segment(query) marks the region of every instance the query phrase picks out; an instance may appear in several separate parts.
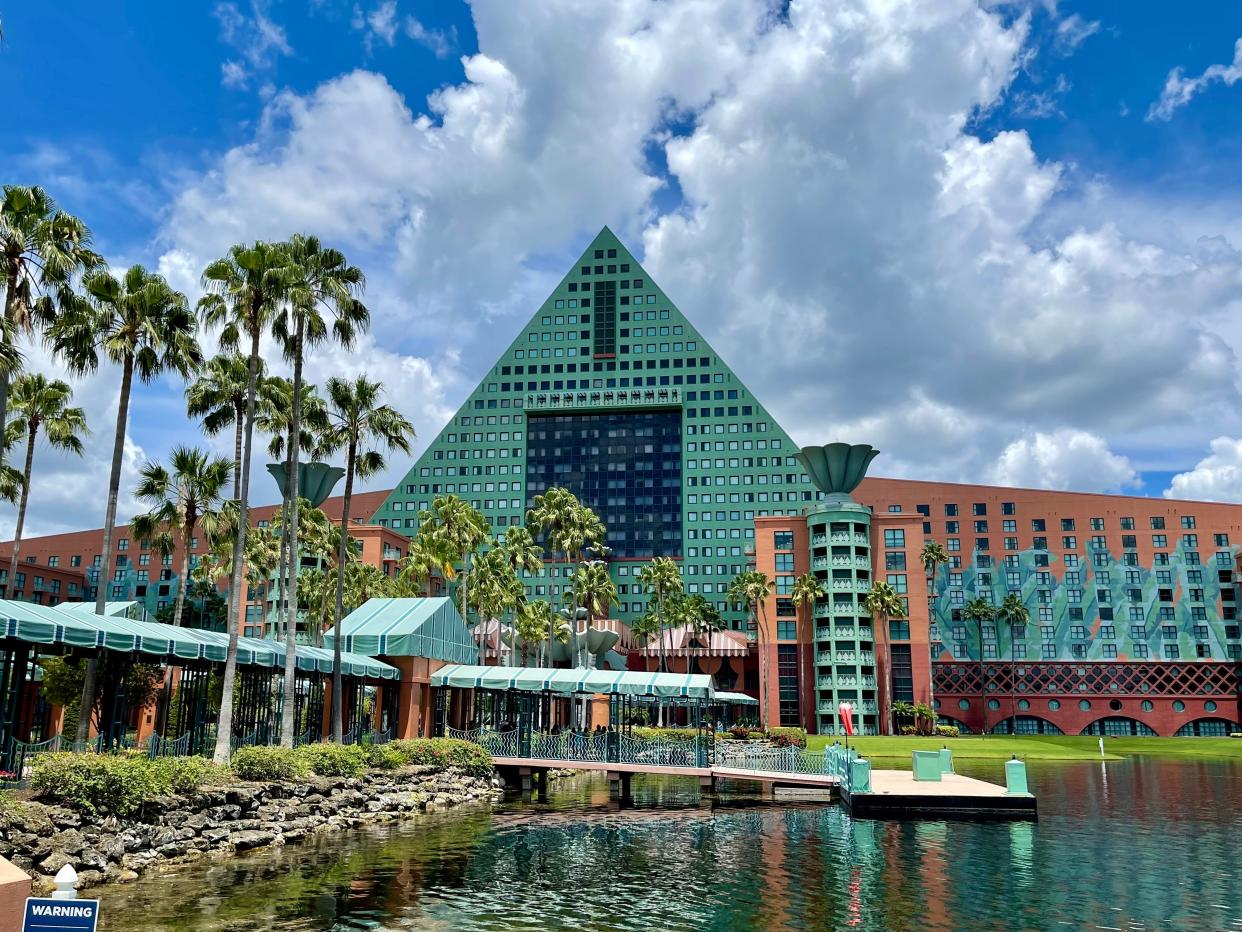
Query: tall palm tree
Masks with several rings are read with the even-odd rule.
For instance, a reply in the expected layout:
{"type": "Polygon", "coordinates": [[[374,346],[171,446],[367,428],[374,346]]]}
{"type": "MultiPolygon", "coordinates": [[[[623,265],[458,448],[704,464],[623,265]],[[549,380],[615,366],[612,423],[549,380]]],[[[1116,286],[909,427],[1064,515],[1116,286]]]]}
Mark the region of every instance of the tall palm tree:
{"type": "Polygon", "coordinates": [[[61,210],[43,188],[5,185],[0,196],[0,282],[4,287],[4,313],[0,328],[0,436],[5,435],[10,381],[20,369],[21,358],[15,344],[18,336],[31,333],[38,323],[49,323],[58,307],[72,302],[71,282],[78,273],[95,268],[104,262],[91,248],[91,232],[81,220],[61,210]]]}
{"type": "Polygon", "coordinates": [[[229,598],[229,646],[223,677],[223,689],[213,759],[220,764],[226,763],[231,753],[233,694],[242,611],[241,586],[246,535],[248,531],[248,497],[260,355],[260,339],[275,319],[290,288],[291,275],[287,250],[279,244],[256,242],[249,246],[241,244],[231,247],[228,255],[213,262],[203,271],[202,284],[206,294],[199,300],[198,309],[206,325],[220,328],[219,347],[227,352],[235,351],[247,341],[247,383],[241,478],[237,503],[238,519],[233,543],[229,598]]]}
{"type": "MultiPolygon", "coordinates": [[[[484,516],[462,499],[452,494],[434,498],[431,509],[419,514],[420,534],[425,526],[430,536],[439,541],[452,557],[454,563],[460,562],[462,566],[459,585],[460,610],[464,622],[469,626],[469,581],[473,554],[489,539],[491,529],[484,516]]],[[[483,643],[480,643],[479,663],[483,663],[485,658],[483,643]]]]}
{"type": "MultiPolygon", "coordinates": [[[[330,332],[343,349],[351,348],[357,332],[369,327],[369,312],[359,297],[365,288],[365,277],[359,268],[350,265],[338,250],[323,247],[317,237],[298,235],[292,237],[288,245],[291,273],[287,299],[274,323],[274,333],[283,346],[286,358],[293,364],[292,409],[289,437],[301,437],[303,366],[307,348],[323,342],[330,334],[324,312],[334,317],[330,332]]],[[[292,747],[295,727],[296,659],[292,625],[288,625],[281,735],[283,746],[292,747]]],[[[299,497],[299,468],[301,444],[289,442],[286,502],[296,502],[299,497]]],[[[290,554],[298,552],[298,509],[293,508],[288,511],[288,546],[290,554]]],[[[288,599],[296,603],[297,573],[287,575],[288,599]]],[[[282,576],[282,603],[285,596],[286,577],[282,576]]]]}
{"type": "Polygon", "coordinates": [[[13,383],[10,401],[13,417],[9,427],[13,436],[24,436],[26,445],[24,467],[18,488],[20,495],[8,578],[10,599],[13,592],[28,501],[34,453],[41,428],[49,446],[81,456],[84,452],[82,436],[89,433],[84,412],[81,408],[71,406],[73,389],[62,380],[50,380],[40,373],[20,374],[13,383]]]}
{"type": "MultiPolygon", "coordinates": [[[[214,436],[229,428],[234,430],[233,482],[233,499],[240,499],[241,468],[246,399],[249,377],[247,359],[236,353],[220,353],[206,361],[197,378],[186,387],[185,393],[188,416],[202,419],[204,434],[214,436]]],[[[272,391],[273,386],[264,373],[265,366],[260,359],[256,388],[261,401],[266,401],[273,407],[282,407],[272,391]]]]}
{"type": "Polygon", "coordinates": [[[358,560],[347,564],[345,574],[344,608],[351,612],[364,604],[368,599],[389,597],[392,580],[376,565],[358,560]]]}
{"type": "Polygon", "coordinates": [[[157,462],[149,462],[143,467],[134,497],[151,508],[148,512],[132,519],[131,530],[136,538],[154,540],[164,535],[179,537],[177,544],[181,552],[180,580],[174,605],[173,626],[181,626],[186,590],[190,577],[192,542],[200,531],[209,539],[215,537],[225,522],[232,523],[223,513],[224,496],[233,470],[229,459],[212,455],[204,449],[180,446],[172,450],[169,469],[157,462]]]}
{"type": "Polygon", "coordinates": [[[768,723],[767,708],[768,658],[765,629],[766,623],[766,602],[773,590],[774,582],[762,571],[748,570],[738,574],[729,586],[727,598],[730,603],[741,608],[751,616],[755,628],[759,657],[760,682],[759,687],[759,709],[761,722],[765,727],[768,723]]]}
{"type": "Polygon", "coordinates": [[[966,620],[974,622],[977,628],[978,638],[980,686],[982,725],[981,733],[986,736],[987,730],[987,696],[982,627],[985,623],[993,621],[997,615],[997,607],[981,597],[976,597],[968,602],[962,612],[962,617],[966,620]]]}
{"type": "Polygon", "coordinates": [[[697,635],[709,635],[714,632],[724,630],[727,626],[715,604],[699,594],[692,594],[681,600],[681,617],[697,635]]]}
{"type": "MultiPolygon", "coordinates": [[[[103,614],[107,591],[108,568],[111,558],[128,414],[134,378],[145,384],[168,372],[188,379],[202,363],[195,318],[184,295],[171,287],[163,277],[135,264],[119,278],[106,270],[92,271],[83,278],[84,300],[76,301],[58,317],[49,330],[49,340],[75,374],[96,371],[102,357],[122,368],[102,543],[100,575],[96,582],[96,613],[103,614]]],[[[93,708],[97,660],[89,659],[84,676],[82,710],[78,724],[78,741],[88,737],[89,711],[93,708]]]]}
{"type": "Polygon", "coordinates": [[[334,621],[338,634],[333,641],[333,673],[332,706],[333,739],[339,744],[343,738],[340,622],[341,618],[349,516],[355,478],[367,478],[384,469],[386,464],[381,448],[408,453],[414,432],[414,426],[393,407],[380,403],[382,385],[359,375],[353,382],[335,377],[328,380],[326,388],[330,425],[324,440],[327,447],[346,450],[346,468],[336,575],[336,603],[334,621]]]}
{"type": "Polygon", "coordinates": [[[607,563],[602,560],[589,560],[581,564],[576,571],[576,588],[578,604],[585,611],[588,630],[596,618],[607,618],[612,606],[619,603],[617,588],[611,577],[607,563]]]}
{"type": "MultiPolygon", "coordinates": [[[[810,625],[800,625],[803,629],[802,635],[798,639],[800,652],[804,652],[805,660],[799,666],[807,682],[812,682],[816,639],[812,636],[815,631],[815,624],[813,615],[815,603],[826,595],[823,583],[814,573],[808,572],[796,578],[791,591],[792,601],[797,609],[801,609],[799,621],[805,618],[810,618],[810,625]]],[[[807,709],[803,716],[803,727],[809,730],[813,710],[807,709]]]]}
{"type": "Polygon", "coordinates": [[[497,626],[497,640],[500,640],[502,618],[511,611],[516,612],[525,597],[525,588],[519,579],[507,553],[501,546],[496,546],[483,553],[477,560],[471,573],[472,583],[470,591],[471,603],[475,608],[479,623],[478,628],[481,649],[485,660],[488,643],[490,639],[488,628],[493,620],[497,626]]]}
{"type": "Polygon", "coordinates": [[[530,666],[530,645],[537,645],[536,654],[536,665],[542,666],[541,656],[543,652],[545,642],[551,637],[554,620],[554,614],[551,604],[545,599],[529,601],[522,601],[519,605],[514,624],[516,634],[521,638],[523,646],[522,666],[530,666]]]}
{"type": "Polygon", "coordinates": [[[1010,635],[1010,655],[1011,719],[1010,734],[1016,734],[1016,667],[1015,626],[1029,624],[1030,612],[1019,592],[1011,591],[1006,596],[998,610],[997,617],[1007,625],[1010,635]]]}
{"type": "Polygon", "coordinates": [[[889,652],[889,620],[906,618],[905,606],[901,598],[888,582],[876,580],[863,598],[862,602],[864,609],[872,615],[877,649],[877,722],[889,723],[887,688],[891,667],[891,658],[889,652]]]}
{"type": "Polygon", "coordinates": [[[667,557],[657,557],[640,569],[638,579],[644,590],[655,597],[660,661],[660,669],[667,672],[667,658],[665,650],[665,632],[668,627],[665,604],[667,598],[681,594],[683,585],[679,567],[675,561],[667,557]]]}
{"type": "MultiPolygon", "coordinates": [[[[936,584],[939,567],[949,563],[949,556],[942,545],[933,539],[929,539],[924,542],[921,554],[921,561],[926,571],[928,599],[928,625],[937,624],[936,607],[936,584]]],[[[936,657],[932,653],[929,664],[929,705],[935,706],[935,689],[934,682],[936,657]]]]}

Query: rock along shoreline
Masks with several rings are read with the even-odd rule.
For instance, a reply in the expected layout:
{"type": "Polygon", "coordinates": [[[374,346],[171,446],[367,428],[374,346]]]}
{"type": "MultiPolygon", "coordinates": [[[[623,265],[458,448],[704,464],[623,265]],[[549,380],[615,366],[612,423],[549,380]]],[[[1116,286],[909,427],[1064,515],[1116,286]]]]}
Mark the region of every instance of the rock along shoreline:
{"type": "Polygon", "coordinates": [[[494,776],[483,779],[453,768],[412,765],[392,771],[369,771],[358,777],[313,777],[290,781],[249,782],[236,780],[208,787],[186,796],[157,797],[148,801],[136,818],[96,817],[64,806],[34,801],[15,802],[0,811],[0,855],[31,875],[35,895],[52,889],[51,877],[67,863],[79,873],[79,889],[104,883],[132,881],[145,871],[207,857],[226,857],[255,849],[293,844],[316,832],[401,820],[425,812],[441,811],[472,803],[492,802],[504,796],[494,776]]]}

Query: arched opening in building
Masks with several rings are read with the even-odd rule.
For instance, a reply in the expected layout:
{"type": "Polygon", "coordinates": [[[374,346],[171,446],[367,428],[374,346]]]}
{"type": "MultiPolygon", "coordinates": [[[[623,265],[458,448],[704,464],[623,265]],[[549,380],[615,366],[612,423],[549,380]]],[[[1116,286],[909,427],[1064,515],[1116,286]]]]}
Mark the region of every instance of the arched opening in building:
{"type": "Polygon", "coordinates": [[[944,715],[940,715],[937,720],[937,725],[941,725],[957,727],[960,734],[972,734],[974,733],[970,727],[960,720],[944,715]]]}
{"type": "Polygon", "coordinates": [[[1052,722],[1041,717],[1029,715],[1020,715],[1013,719],[1007,718],[993,726],[990,733],[997,734],[1010,734],[1011,725],[1015,725],[1012,732],[1018,735],[1064,735],[1062,729],[1052,722]]]}
{"type": "Polygon", "coordinates": [[[1153,737],[1158,735],[1151,727],[1136,719],[1119,716],[1100,718],[1087,726],[1080,734],[1085,735],[1124,736],[1148,736],[1153,737]]]}
{"type": "Polygon", "coordinates": [[[1219,718],[1200,718],[1182,725],[1175,733],[1175,737],[1227,737],[1232,733],[1242,732],[1242,725],[1219,718]]]}

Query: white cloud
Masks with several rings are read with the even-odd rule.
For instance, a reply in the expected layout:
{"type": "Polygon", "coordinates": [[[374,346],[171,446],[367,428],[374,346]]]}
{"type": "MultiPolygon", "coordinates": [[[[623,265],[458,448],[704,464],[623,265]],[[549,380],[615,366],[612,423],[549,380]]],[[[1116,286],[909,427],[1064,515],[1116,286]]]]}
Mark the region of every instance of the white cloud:
{"type": "MultiPolygon", "coordinates": [[[[473,8],[480,51],[463,59],[464,78],[421,101],[404,99],[383,76],[365,70],[341,75],[305,93],[275,94],[252,138],[182,186],[166,217],[161,268],[182,282],[235,241],[313,230],[368,270],[377,365],[412,366],[411,414],[426,437],[524,322],[588,236],[606,222],[637,249],[656,278],[790,431],[808,442],[836,437],[844,426],[859,442],[876,438],[893,470],[926,478],[979,479],[1021,435],[1028,460],[1051,442],[1081,454],[1084,437],[1108,438],[1100,459],[1156,437],[1176,437],[1180,450],[1196,450],[1221,430],[1240,433],[1233,315],[1242,294],[1242,263],[1227,218],[1141,197],[1122,211],[1079,178],[1075,166],[1042,160],[1026,132],[973,136],[970,118],[1001,101],[1027,50],[1026,18],[1006,23],[968,0],[880,5],[803,0],[784,6],[757,0],[520,4],[481,0],[473,8]],[[670,214],[656,210],[664,160],[685,201],[670,214]],[[416,375],[424,364],[441,380],[438,388],[416,375]]],[[[1108,481],[1129,483],[1133,467],[1114,464],[1108,481]]],[[[1064,466],[1067,483],[1100,481],[1064,466]]]]}
{"type": "Polygon", "coordinates": [[[1218,82],[1230,86],[1242,79],[1242,37],[1235,42],[1233,59],[1230,63],[1210,65],[1199,77],[1187,78],[1179,65],[1169,72],[1159,100],[1152,104],[1146,117],[1147,121],[1169,121],[1176,110],[1185,105],[1196,95],[1212,84],[1218,82]]]}
{"type": "Polygon", "coordinates": [[[214,5],[213,13],[220,25],[222,41],[233,48],[240,57],[223,61],[221,68],[221,80],[225,87],[242,88],[248,85],[251,78],[270,71],[278,57],[291,55],[293,51],[283,28],[268,15],[268,0],[251,0],[248,14],[243,12],[237,3],[225,0],[214,5]]]}
{"type": "Polygon", "coordinates": [[[1169,488],[1163,491],[1164,497],[1171,498],[1235,503],[1242,502],[1242,440],[1228,437],[1216,437],[1210,444],[1211,453],[1199,461],[1193,469],[1173,476],[1169,488]]]}
{"type": "Polygon", "coordinates": [[[1140,477],[1128,459],[1111,451],[1103,438],[1080,430],[1064,429],[1048,433],[1038,432],[1014,441],[1007,445],[987,475],[988,481],[996,485],[1031,488],[1096,492],[1119,491],[1138,485],[1140,477]]]}
{"type": "Polygon", "coordinates": [[[1074,13],[1063,19],[1057,24],[1054,46],[1055,50],[1062,54],[1070,54],[1074,51],[1087,39],[1098,32],[1101,26],[1099,21],[1087,21],[1079,13],[1074,13]]]}
{"type": "Polygon", "coordinates": [[[447,33],[441,30],[426,27],[423,23],[413,16],[408,16],[404,23],[404,30],[407,36],[432,51],[437,58],[447,58],[456,43],[456,30],[447,33]]]}

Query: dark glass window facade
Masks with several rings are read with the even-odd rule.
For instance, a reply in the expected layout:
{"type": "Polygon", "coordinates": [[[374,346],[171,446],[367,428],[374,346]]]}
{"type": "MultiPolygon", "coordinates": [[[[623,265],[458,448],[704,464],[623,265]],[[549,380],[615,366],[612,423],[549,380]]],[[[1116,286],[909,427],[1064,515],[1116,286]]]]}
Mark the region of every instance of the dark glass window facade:
{"type": "Polygon", "coordinates": [[[594,288],[595,316],[594,321],[594,355],[599,356],[613,356],[617,353],[616,342],[616,281],[595,281],[594,288]]]}
{"type": "Polygon", "coordinates": [[[914,702],[911,647],[907,645],[900,645],[894,644],[890,646],[892,686],[892,701],[914,702]]]}
{"type": "Polygon", "coordinates": [[[781,726],[796,726],[800,725],[798,677],[798,645],[778,645],[778,664],[779,714],[781,726]]]}
{"type": "Polygon", "coordinates": [[[681,415],[678,410],[602,414],[527,416],[527,499],[529,507],[536,495],[558,485],[570,490],[599,515],[608,529],[607,543],[614,558],[649,558],[655,556],[682,556],[682,460],[681,415]]]}

